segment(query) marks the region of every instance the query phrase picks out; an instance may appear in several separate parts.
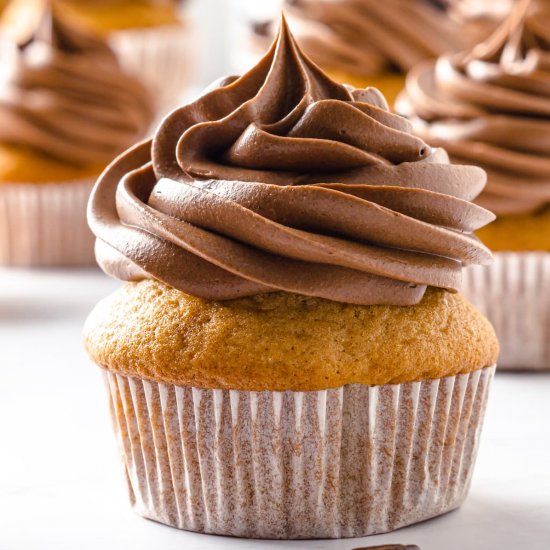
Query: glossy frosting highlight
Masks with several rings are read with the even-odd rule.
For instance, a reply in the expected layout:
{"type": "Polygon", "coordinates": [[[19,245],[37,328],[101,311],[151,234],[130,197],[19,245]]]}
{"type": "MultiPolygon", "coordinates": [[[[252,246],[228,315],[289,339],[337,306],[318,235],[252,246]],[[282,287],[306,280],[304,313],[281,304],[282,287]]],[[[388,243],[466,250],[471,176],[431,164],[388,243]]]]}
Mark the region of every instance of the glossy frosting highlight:
{"type": "Polygon", "coordinates": [[[75,165],[106,164],[118,154],[145,135],[154,116],[153,102],[148,92],[138,81],[122,72],[113,53],[103,41],[74,29],[61,22],[55,12],[47,4],[37,26],[18,40],[4,40],[2,52],[2,74],[0,78],[0,143],[23,148],[75,165]]]}
{"type": "Polygon", "coordinates": [[[491,213],[470,202],[485,185],[485,173],[477,167],[450,165],[444,150],[434,150],[412,134],[409,122],[389,112],[383,96],[375,89],[353,90],[332,81],[299,50],[283,20],[278,40],[259,64],[241,78],[232,77],[218,83],[196,101],[171,113],[163,122],[152,141],[141,144],[120,157],[101,177],[90,201],[89,222],[97,238],[97,260],[107,273],[125,280],[156,278],[186,293],[208,299],[223,300],[279,290],[357,304],[413,304],[420,301],[427,285],[455,290],[460,287],[462,265],[487,262],[491,253],[470,233],[494,219],[491,213]]]}
{"type": "Polygon", "coordinates": [[[473,163],[482,167],[488,172],[488,185],[477,202],[501,215],[533,212],[550,203],[550,2],[520,2],[509,18],[489,39],[466,54],[442,57],[435,62],[423,63],[411,72],[407,80],[406,92],[397,101],[397,110],[411,119],[417,133],[432,144],[444,146],[454,161],[473,163]]]}

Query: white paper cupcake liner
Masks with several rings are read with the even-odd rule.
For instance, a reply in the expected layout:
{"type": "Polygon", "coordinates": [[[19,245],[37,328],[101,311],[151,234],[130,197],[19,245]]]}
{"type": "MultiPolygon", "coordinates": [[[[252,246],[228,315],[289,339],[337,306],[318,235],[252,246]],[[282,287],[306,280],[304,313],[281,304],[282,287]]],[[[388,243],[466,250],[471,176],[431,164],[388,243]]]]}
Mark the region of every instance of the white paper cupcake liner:
{"type": "Polygon", "coordinates": [[[191,25],[183,23],[152,28],[123,30],[113,33],[110,38],[110,44],[116,53],[122,68],[140,79],[154,94],[161,116],[180,104],[183,97],[192,79],[194,70],[194,55],[193,38],[194,34],[191,25]]]}
{"type": "Polygon", "coordinates": [[[94,265],[95,261],[94,254],[94,237],[87,225],[86,216],[87,201],[94,183],[93,179],[75,182],[34,184],[30,183],[0,184],[0,265],[25,267],[76,266],[94,265]]]}
{"type": "Polygon", "coordinates": [[[499,252],[494,254],[494,262],[489,266],[472,266],[465,270],[462,292],[493,324],[501,346],[499,369],[550,369],[550,253],[540,252],[499,252]]]}
{"type": "Polygon", "coordinates": [[[493,367],[467,374],[430,381],[379,386],[351,385],[323,391],[301,392],[257,392],[197,389],[157,383],[110,373],[105,374],[114,426],[124,461],[132,505],[140,515],[175,527],[198,532],[253,538],[293,539],[354,537],[386,532],[442,514],[461,505],[469,488],[493,367]]]}

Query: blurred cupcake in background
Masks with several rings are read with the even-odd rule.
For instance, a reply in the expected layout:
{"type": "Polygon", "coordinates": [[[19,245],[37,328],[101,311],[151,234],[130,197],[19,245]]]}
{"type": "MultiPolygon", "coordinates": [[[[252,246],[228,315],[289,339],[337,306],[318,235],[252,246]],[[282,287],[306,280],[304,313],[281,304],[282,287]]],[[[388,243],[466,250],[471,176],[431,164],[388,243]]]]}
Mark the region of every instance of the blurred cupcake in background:
{"type": "Polygon", "coordinates": [[[467,271],[465,292],[492,320],[502,343],[501,367],[550,368],[550,1],[531,2],[527,0],[518,3],[511,15],[491,37],[465,54],[447,56],[418,65],[408,76],[406,89],[397,102],[397,110],[411,119],[418,134],[431,144],[444,146],[455,161],[476,164],[488,171],[488,185],[476,202],[496,212],[498,220],[477,233],[497,254],[493,266],[467,271]]]}
{"type": "Polygon", "coordinates": [[[516,1],[517,0],[443,0],[439,3],[444,3],[453,17],[474,22],[481,24],[486,24],[490,27],[494,27],[495,21],[502,20],[509,15],[516,1]]]}
{"type": "Polygon", "coordinates": [[[122,67],[129,72],[139,77],[152,91],[163,114],[179,103],[191,81],[193,73],[193,28],[184,8],[184,2],[175,0],[53,0],[54,4],[58,5],[64,16],[73,23],[105,37],[117,55],[122,67]]]}
{"type": "MultiPolygon", "coordinates": [[[[358,87],[375,86],[381,90],[390,104],[404,85],[404,74],[422,60],[434,58],[448,51],[459,51],[475,43],[487,35],[494,24],[494,18],[484,11],[482,15],[466,16],[466,11],[456,9],[455,2],[439,2],[427,0],[389,0],[382,2],[375,0],[287,0],[281,3],[286,15],[306,53],[334,79],[339,82],[345,82],[358,87]]],[[[274,33],[275,23],[261,21],[253,25],[251,49],[259,53],[265,51],[274,33]]]]}
{"type": "Polygon", "coordinates": [[[93,263],[93,240],[85,222],[86,202],[94,181],[104,168],[120,151],[146,135],[155,116],[149,91],[133,77],[126,75],[121,69],[112,50],[100,39],[73,29],[61,22],[49,3],[43,2],[40,10],[32,10],[35,20],[24,19],[21,25],[1,26],[0,129],[0,264],[26,266],[84,265],[93,263]]]}

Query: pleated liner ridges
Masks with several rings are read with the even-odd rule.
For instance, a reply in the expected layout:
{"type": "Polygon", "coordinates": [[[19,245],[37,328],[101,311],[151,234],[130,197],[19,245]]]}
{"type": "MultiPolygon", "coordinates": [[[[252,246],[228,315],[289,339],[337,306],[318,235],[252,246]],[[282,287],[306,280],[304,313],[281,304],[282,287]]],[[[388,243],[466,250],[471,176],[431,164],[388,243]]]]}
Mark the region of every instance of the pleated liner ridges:
{"type": "Polygon", "coordinates": [[[302,392],[254,392],[199,389],[167,385],[106,373],[115,429],[123,455],[132,504],[139,514],[175,527],[200,532],[258,538],[326,538],[351,537],[385,532],[450,511],[462,503],[469,488],[493,366],[473,373],[431,381],[374,387],[354,385],[324,391],[302,392]]]}
{"type": "Polygon", "coordinates": [[[512,253],[501,252],[495,254],[492,266],[472,266],[464,271],[463,293],[493,324],[501,345],[499,368],[520,369],[550,369],[550,253],[538,252],[512,253]]]}
{"type": "Polygon", "coordinates": [[[94,237],[87,225],[86,216],[86,208],[89,195],[93,186],[93,179],[79,182],[32,184],[0,184],[0,265],[35,267],[94,265],[94,237]]]}

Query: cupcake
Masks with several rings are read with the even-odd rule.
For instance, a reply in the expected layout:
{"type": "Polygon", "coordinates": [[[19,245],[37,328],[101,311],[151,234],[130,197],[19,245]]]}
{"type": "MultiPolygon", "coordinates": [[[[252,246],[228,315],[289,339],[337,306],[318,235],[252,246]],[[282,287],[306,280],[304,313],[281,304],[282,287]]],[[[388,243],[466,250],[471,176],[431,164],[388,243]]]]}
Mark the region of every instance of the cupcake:
{"type": "Polygon", "coordinates": [[[499,363],[502,367],[550,368],[550,203],[550,4],[520,2],[510,16],[490,38],[465,54],[442,57],[436,61],[420,64],[408,76],[406,90],[397,103],[397,110],[411,119],[417,133],[429,142],[446,148],[453,160],[479,165],[488,172],[488,185],[476,201],[495,212],[499,218],[494,224],[477,232],[488,246],[497,252],[493,266],[468,270],[464,292],[492,321],[502,343],[502,354],[499,363]]]}
{"type": "Polygon", "coordinates": [[[21,266],[84,265],[94,263],[93,237],[86,223],[86,204],[95,179],[112,159],[131,144],[145,135],[154,115],[149,94],[138,82],[121,71],[112,52],[102,41],[71,29],[46,8],[31,31],[2,42],[2,77],[0,81],[0,178],[0,264],[21,266]]]}
{"type": "Polygon", "coordinates": [[[193,71],[193,44],[194,36],[190,19],[184,15],[183,2],[175,0],[53,0],[71,22],[107,38],[118,57],[123,68],[141,79],[150,88],[158,102],[158,106],[164,114],[178,104],[190,82],[193,71]]]}
{"type": "Polygon", "coordinates": [[[445,151],[432,149],[412,134],[409,122],[389,112],[385,99],[375,88],[357,89],[335,83],[301,52],[283,20],[278,38],[265,57],[244,76],[224,78],[193,103],[175,110],[163,121],[152,140],[132,148],[116,160],[99,179],[90,200],[88,217],[97,239],[96,256],[105,273],[128,282],[96,307],[85,326],[85,345],[93,361],[103,369],[115,429],[125,465],[132,504],[138,514],[181,529],[232,536],[283,539],[352,537],[385,532],[458,508],[468,491],[498,345],[490,323],[458,293],[463,265],[490,261],[490,251],[470,233],[494,218],[490,212],[469,202],[484,187],[485,173],[477,167],[450,165],[445,151]]]}
{"type": "MultiPolygon", "coordinates": [[[[490,32],[485,28],[493,22],[484,12],[468,19],[454,6],[455,2],[446,4],[425,0],[392,0],[384,2],[373,0],[285,0],[284,5],[285,12],[305,52],[334,79],[361,88],[368,85],[378,87],[391,104],[404,85],[405,73],[422,60],[434,58],[447,51],[458,51],[476,42],[490,32]],[[459,16],[453,19],[452,14],[459,16]]],[[[273,27],[272,23],[260,23],[253,27],[253,49],[263,51],[272,34],[273,27]]]]}

